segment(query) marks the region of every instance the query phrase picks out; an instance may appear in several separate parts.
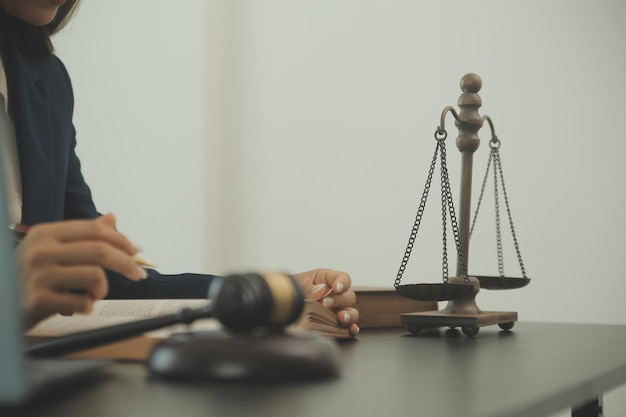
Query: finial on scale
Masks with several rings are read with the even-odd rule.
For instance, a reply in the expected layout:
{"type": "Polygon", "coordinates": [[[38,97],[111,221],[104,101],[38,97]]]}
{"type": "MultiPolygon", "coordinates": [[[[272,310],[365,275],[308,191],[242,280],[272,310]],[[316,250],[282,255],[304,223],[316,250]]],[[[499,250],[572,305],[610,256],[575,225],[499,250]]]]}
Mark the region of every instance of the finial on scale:
{"type": "Polygon", "coordinates": [[[462,78],[460,82],[460,86],[462,91],[468,93],[478,93],[482,86],[482,82],[481,77],[474,73],[466,73],[462,78]]]}

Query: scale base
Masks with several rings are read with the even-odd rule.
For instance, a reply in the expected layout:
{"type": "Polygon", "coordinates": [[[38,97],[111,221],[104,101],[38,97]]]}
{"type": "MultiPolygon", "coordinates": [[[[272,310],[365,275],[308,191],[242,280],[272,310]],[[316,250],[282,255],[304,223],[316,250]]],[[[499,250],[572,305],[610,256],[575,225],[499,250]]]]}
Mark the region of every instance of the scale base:
{"type": "Polygon", "coordinates": [[[452,328],[460,327],[463,333],[471,338],[479,332],[480,327],[497,324],[502,330],[510,330],[517,319],[517,312],[484,311],[477,313],[466,313],[460,314],[448,313],[441,311],[428,311],[424,312],[406,313],[401,315],[401,323],[406,326],[407,330],[416,336],[422,329],[430,327],[440,327],[444,326],[452,328]]]}

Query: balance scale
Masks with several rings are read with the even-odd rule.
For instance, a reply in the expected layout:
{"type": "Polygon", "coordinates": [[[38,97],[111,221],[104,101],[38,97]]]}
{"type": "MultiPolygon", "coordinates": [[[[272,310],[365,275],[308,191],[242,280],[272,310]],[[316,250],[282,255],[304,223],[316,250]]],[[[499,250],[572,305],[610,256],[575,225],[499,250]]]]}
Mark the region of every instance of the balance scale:
{"type": "Polygon", "coordinates": [[[493,122],[489,116],[480,116],[479,111],[482,101],[478,93],[482,86],[482,79],[476,74],[470,73],[463,76],[460,82],[462,93],[458,99],[459,113],[451,106],[445,107],[441,115],[440,123],[435,132],[436,147],[413,227],[394,285],[397,292],[407,298],[428,301],[448,301],[447,306],[441,310],[401,314],[401,322],[411,334],[419,334],[424,328],[439,327],[460,328],[465,335],[471,337],[477,334],[481,326],[496,325],[505,331],[511,330],[517,320],[517,312],[493,311],[483,311],[476,304],[476,296],[481,288],[491,290],[514,289],[526,286],[530,281],[526,274],[514,228],[503,176],[499,152],[500,142],[495,133],[493,122]],[[493,171],[499,275],[495,276],[468,275],[469,242],[474,223],[470,226],[470,214],[473,155],[480,145],[479,131],[486,120],[491,128],[490,155],[474,217],[475,223],[490,169],[493,164],[493,171]],[[441,167],[441,202],[443,233],[442,283],[401,284],[402,277],[411,254],[420,226],[438,156],[441,167]],[[459,132],[455,142],[462,156],[459,218],[457,222],[448,175],[445,143],[447,136],[444,120],[449,113],[453,115],[459,132]],[[499,187],[503,194],[510,228],[522,277],[508,277],[504,275],[499,207],[499,187]],[[447,218],[449,214],[457,255],[457,267],[456,276],[448,277],[447,242],[447,218]]]}

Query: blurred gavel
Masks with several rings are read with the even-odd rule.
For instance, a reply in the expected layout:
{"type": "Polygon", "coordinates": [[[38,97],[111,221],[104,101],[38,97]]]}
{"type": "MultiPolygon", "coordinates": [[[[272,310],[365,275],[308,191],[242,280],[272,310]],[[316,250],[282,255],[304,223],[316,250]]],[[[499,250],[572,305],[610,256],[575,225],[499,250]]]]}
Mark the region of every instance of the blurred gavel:
{"type": "Polygon", "coordinates": [[[304,292],[293,276],[283,273],[267,272],[261,273],[235,274],[222,277],[215,277],[210,284],[208,296],[211,303],[205,307],[198,309],[184,309],[174,314],[145,319],[108,327],[75,333],[35,343],[25,348],[25,353],[30,356],[52,356],[61,355],[110,343],[141,334],[145,332],[177,324],[189,324],[198,319],[215,317],[231,332],[241,333],[250,332],[258,328],[279,329],[292,323],[301,316],[304,306],[304,292]]]}

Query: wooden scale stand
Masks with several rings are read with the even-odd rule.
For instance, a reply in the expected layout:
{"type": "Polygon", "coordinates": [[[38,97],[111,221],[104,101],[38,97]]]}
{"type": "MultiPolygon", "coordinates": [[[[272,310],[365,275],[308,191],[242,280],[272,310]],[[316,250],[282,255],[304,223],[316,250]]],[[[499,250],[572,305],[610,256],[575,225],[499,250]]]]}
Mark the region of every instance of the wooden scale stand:
{"type": "Polygon", "coordinates": [[[480,289],[511,289],[523,287],[530,281],[525,272],[513,224],[504,182],[499,154],[500,142],[497,137],[491,119],[487,116],[481,116],[478,110],[482,103],[478,93],[482,86],[481,78],[477,74],[469,73],[462,77],[460,84],[462,92],[458,100],[459,114],[450,105],[443,110],[440,123],[435,133],[437,143],[423,194],[406,250],[394,284],[396,291],[404,297],[421,300],[448,301],[447,306],[441,310],[402,314],[401,321],[411,334],[418,334],[425,328],[446,326],[452,328],[460,327],[464,334],[471,337],[479,333],[479,327],[496,324],[504,330],[510,330],[517,319],[517,312],[483,311],[477,306],[475,298],[480,289]],[[491,153],[474,218],[477,217],[491,163],[494,167],[494,192],[496,212],[496,231],[498,248],[499,276],[468,276],[471,194],[473,155],[480,145],[479,131],[485,120],[490,124],[492,138],[490,142],[491,153]],[[441,164],[441,205],[443,224],[443,284],[413,284],[401,285],[401,280],[411,253],[418,232],[435,167],[439,153],[441,164]],[[456,143],[462,157],[459,219],[457,223],[447,171],[445,142],[447,135],[444,122],[447,113],[452,113],[459,132],[456,143]],[[506,204],[508,218],[522,275],[521,278],[505,277],[503,267],[498,192],[498,180],[501,185],[506,204]],[[457,267],[456,276],[448,278],[447,247],[446,235],[448,213],[450,218],[457,254],[457,267]]]}

